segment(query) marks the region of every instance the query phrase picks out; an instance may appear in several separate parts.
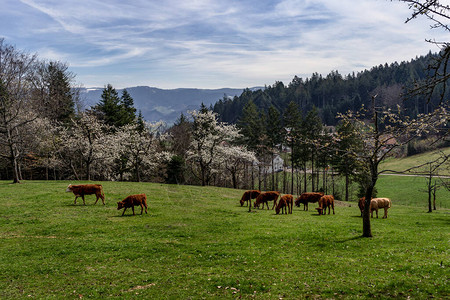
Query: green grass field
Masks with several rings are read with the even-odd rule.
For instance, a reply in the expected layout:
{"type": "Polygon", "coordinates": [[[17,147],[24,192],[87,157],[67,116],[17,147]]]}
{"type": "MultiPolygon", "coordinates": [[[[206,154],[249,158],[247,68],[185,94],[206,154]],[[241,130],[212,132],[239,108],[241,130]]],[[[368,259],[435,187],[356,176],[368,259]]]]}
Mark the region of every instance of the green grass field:
{"type": "MultiPolygon", "coordinates": [[[[273,210],[259,210],[249,213],[248,208],[238,206],[242,190],[207,187],[167,185],[145,183],[103,182],[107,205],[93,205],[96,197],[87,195],[87,206],[73,204],[74,195],[64,192],[69,182],[28,181],[16,186],[3,181],[0,186],[0,299],[38,298],[73,299],[129,298],[144,299],[234,299],[238,298],[275,299],[324,299],[391,298],[410,299],[448,298],[450,294],[449,281],[449,254],[450,210],[443,208],[428,214],[424,206],[410,204],[421,203],[420,199],[393,200],[388,219],[372,219],[373,238],[362,238],[362,220],[355,202],[336,206],[336,215],[318,216],[312,204],[308,212],[295,207],[292,215],[275,215],[273,210]],[[146,193],[149,199],[149,214],[132,216],[129,209],[123,218],[115,203],[133,193],[146,193]]],[[[384,176],[380,181],[379,190],[383,190],[384,176]]]]}
{"type": "MultiPolygon", "coordinates": [[[[382,170],[391,170],[400,172],[413,167],[422,165],[428,162],[433,161],[440,157],[440,154],[434,151],[424,153],[403,158],[390,158],[382,162],[379,169],[382,170]]],[[[440,175],[450,176],[450,169],[449,167],[450,163],[447,162],[446,164],[442,166],[439,170],[440,175]]],[[[450,155],[450,147],[438,149],[446,155],[450,155]]],[[[414,171],[423,172],[429,171],[429,168],[425,167],[417,169],[414,169],[414,171]]]]}

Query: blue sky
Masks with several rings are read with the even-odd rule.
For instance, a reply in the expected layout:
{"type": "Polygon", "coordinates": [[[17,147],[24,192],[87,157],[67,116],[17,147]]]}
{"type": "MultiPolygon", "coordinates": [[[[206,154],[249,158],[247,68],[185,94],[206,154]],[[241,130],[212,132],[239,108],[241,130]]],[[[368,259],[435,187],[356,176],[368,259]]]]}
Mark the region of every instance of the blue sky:
{"type": "Polygon", "coordinates": [[[405,24],[406,19],[411,13],[406,4],[397,1],[379,0],[192,0],[101,0],[0,0],[0,36],[9,44],[45,59],[65,62],[76,75],[76,82],[86,87],[102,87],[109,83],[118,88],[144,85],[162,88],[220,88],[225,87],[240,88],[271,85],[276,81],[290,82],[295,75],[305,78],[316,72],[326,75],[334,69],[344,75],[370,68],[381,63],[408,60],[431,51],[436,52],[437,47],[424,41],[429,38],[448,41],[446,34],[443,30],[430,29],[430,22],[424,18],[405,24]]]}

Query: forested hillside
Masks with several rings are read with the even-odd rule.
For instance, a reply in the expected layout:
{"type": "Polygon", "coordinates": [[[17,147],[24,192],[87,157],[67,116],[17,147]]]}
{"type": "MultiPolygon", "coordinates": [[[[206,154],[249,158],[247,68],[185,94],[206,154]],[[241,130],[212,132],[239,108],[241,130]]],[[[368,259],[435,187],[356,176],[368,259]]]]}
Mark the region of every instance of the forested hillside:
{"type": "Polygon", "coordinates": [[[325,77],[315,72],[310,78],[303,79],[296,76],[287,86],[282,82],[277,82],[263,90],[251,91],[247,89],[238,97],[231,99],[223,99],[214,104],[214,111],[218,113],[221,121],[236,123],[240,118],[243,108],[250,100],[261,110],[266,113],[272,105],[282,114],[290,102],[295,101],[304,115],[314,107],[316,107],[323,122],[327,125],[335,125],[337,121],[335,117],[338,112],[342,113],[351,110],[358,110],[362,104],[368,105],[372,96],[377,94],[377,106],[386,106],[390,107],[400,105],[404,110],[405,115],[411,116],[432,111],[435,104],[439,102],[439,95],[428,104],[426,97],[414,97],[405,102],[402,95],[405,91],[405,87],[412,87],[416,81],[425,79],[427,75],[427,67],[431,59],[435,58],[434,53],[418,57],[408,62],[394,63],[376,66],[369,70],[343,76],[337,71],[333,71],[325,77]]]}

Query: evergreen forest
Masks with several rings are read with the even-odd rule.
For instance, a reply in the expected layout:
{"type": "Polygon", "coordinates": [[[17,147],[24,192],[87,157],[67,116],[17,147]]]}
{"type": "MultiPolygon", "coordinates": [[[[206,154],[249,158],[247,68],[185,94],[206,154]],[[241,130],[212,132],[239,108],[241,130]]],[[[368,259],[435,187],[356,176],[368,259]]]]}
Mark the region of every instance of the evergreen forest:
{"type": "MultiPolygon", "coordinates": [[[[372,96],[377,95],[377,106],[392,108],[399,105],[405,116],[414,117],[419,114],[431,112],[440,104],[442,89],[438,89],[432,94],[430,100],[422,95],[414,96],[407,93],[418,82],[426,79],[429,74],[428,66],[437,58],[437,54],[429,53],[427,55],[418,57],[410,61],[387,63],[356,73],[352,73],[344,76],[337,71],[331,71],[326,77],[314,72],[311,77],[305,79],[295,76],[290,83],[286,85],[279,81],[261,90],[255,90],[245,89],[241,95],[232,99],[225,97],[217,102],[213,107],[213,111],[218,113],[220,122],[236,123],[242,116],[242,111],[249,101],[253,102],[260,111],[267,114],[271,106],[275,107],[280,113],[284,112],[290,102],[295,102],[304,116],[315,107],[322,121],[326,125],[333,126],[337,124],[336,114],[344,113],[349,110],[356,111],[363,105],[370,106],[372,96]]],[[[446,89],[444,98],[448,98],[450,92],[446,89]]]]}

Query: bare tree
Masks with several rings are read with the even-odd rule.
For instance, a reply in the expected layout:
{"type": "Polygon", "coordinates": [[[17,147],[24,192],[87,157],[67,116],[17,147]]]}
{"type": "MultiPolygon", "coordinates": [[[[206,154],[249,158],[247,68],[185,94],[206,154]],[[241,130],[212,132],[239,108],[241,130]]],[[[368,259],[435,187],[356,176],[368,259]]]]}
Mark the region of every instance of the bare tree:
{"type": "Polygon", "coordinates": [[[36,56],[21,52],[15,49],[15,47],[5,44],[3,39],[0,39],[0,143],[6,151],[0,153],[0,155],[10,161],[13,174],[13,183],[20,183],[19,160],[22,154],[23,137],[21,135],[21,129],[36,119],[36,115],[28,109],[27,102],[29,99],[31,84],[31,74],[33,69],[33,65],[36,60],[36,56]]]}
{"type": "Polygon", "coordinates": [[[414,139],[426,135],[435,134],[439,137],[440,130],[447,130],[442,126],[449,121],[449,111],[443,106],[431,113],[420,115],[414,119],[402,117],[401,111],[385,110],[375,105],[376,96],[372,96],[372,106],[371,110],[363,109],[357,112],[349,112],[340,116],[343,123],[351,124],[359,138],[364,144],[361,151],[357,151],[353,149],[347,149],[351,155],[357,158],[362,168],[362,178],[365,189],[365,206],[363,214],[363,237],[372,237],[370,218],[370,203],[373,191],[377,182],[379,175],[386,171],[379,168],[380,163],[395,152],[395,150],[402,147],[414,139]],[[379,128],[383,125],[383,131],[379,128]]]}
{"type": "MultiPolygon", "coordinates": [[[[437,41],[433,39],[427,39],[428,42],[436,45],[440,50],[438,56],[429,64],[428,69],[429,75],[424,82],[418,82],[415,87],[408,92],[408,96],[426,95],[429,102],[435,90],[439,92],[442,102],[449,101],[444,98],[446,94],[449,83],[450,75],[448,68],[449,68],[450,55],[450,43],[447,41],[437,41]]],[[[450,33],[450,4],[437,0],[398,0],[407,4],[412,11],[412,15],[404,22],[407,23],[415,19],[421,17],[425,17],[431,21],[430,27],[434,29],[441,29],[450,33]]]]}

